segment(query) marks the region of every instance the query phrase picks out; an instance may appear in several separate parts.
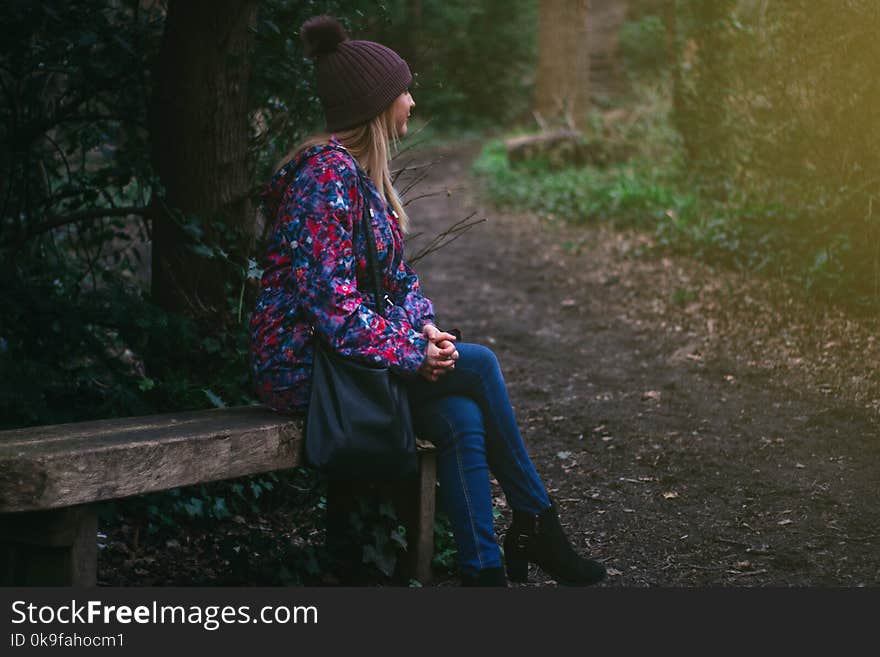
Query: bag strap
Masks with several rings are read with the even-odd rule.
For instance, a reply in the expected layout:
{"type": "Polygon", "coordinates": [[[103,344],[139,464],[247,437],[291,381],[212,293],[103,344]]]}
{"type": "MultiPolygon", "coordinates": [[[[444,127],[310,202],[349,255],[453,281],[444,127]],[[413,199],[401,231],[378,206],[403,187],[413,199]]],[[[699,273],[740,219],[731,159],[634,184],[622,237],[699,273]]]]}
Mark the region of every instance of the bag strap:
{"type": "Polygon", "coordinates": [[[372,225],[373,212],[369,200],[369,195],[358,171],[358,185],[362,199],[362,208],[361,229],[364,233],[367,245],[367,261],[377,312],[384,318],[386,306],[391,304],[390,298],[381,283],[381,277],[379,272],[377,250],[372,225]]]}

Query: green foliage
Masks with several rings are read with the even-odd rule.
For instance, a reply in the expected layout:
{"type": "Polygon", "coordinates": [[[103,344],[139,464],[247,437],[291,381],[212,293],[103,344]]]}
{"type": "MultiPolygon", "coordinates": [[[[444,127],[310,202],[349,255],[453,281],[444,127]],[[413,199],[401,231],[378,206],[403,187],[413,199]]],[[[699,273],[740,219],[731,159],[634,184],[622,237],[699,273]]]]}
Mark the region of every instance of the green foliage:
{"type": "Polygon", "coordinates": [[[115,523],[120,516],[145,527],[149,534],[163,534],[175,533],[183,526],[198,528],[210,526],[213,522],[227,519],[237,515],[265,513],[285,503],[285,496],[296,483],[293,479],[303,477],[301,473],[268,473],[232,480],[202,484],[142,495],[105,504],[102,510],[102,517],[105,522],[115,523]]]}
{"type": "Polygon", "coordinates": [[[457,568],[456,555],[457,557],[457,549],[452,531],[451,525],[447,515],[442,511],[438,510],[435,517],[434,532],[434,553],[432,564],[434,569],[450,574],[456,572],[457,568]]]}
{"type": "Polygon", "coordinates": [[[344,584],[368,584],[396,582],[399,575],[398,564],[401,553],[407,549],[406,533],[392,501],[393,495],[389,486],[362,482],[355,493],[349,490],[344,500],[339,502],[328,518],[327,535],[327,546],[331,564],[329,568],[344,584]]]}
{"type": "Polygon", "coordinates": [[[670,216],[689,216],[693,214],[696,201],[693,195],[680,191],[676,186],[674,176],[645,159],[638,159],[602,168],[596,167],[549,169],[541,162],[531,162],[522,167],[512,167],[507,160],[504,144],[501,140],[488,142],[474,164],[474,171],[482,176],[493,200],[506,207],[531,210],[548,219],[561,219],[577,222],[608,220],[620,225],[652,226],[670,216]]]}
{"type": "Polygon", "coordinates": [[[394,507],[387,502],[382,502],[375,506],[367,500],[360,500],[360,507],[358,512],[351,515],[350,520],[362,546],[362,563],[376,568],[386,577],[390,578],[394,574],[399,552],[407,548],[405,528],[399,523],[394,507]]]}
{"type": "Polygon", "coordinates": [[[105,503],[101,508],[101,526],[108,536],[127,536],[132,540],[123,553],[127,559],[134,553],[144,555],[173,552],[186,542],[189,550],[203,558],[196,565],[180,563],[171,568],[163,568],[162,576],[172,576],[172,581],[192,585],[300,585],[320,583],[324,574],[332,572],[333,564],[315,538],[324,528],[323,480],[311,469],[298,469],[188,487],[105,503]],[[293,526],[278,525],[293,518],[293,526]]]}
{"type": "MultiPolygon", "coordinates": [[[[0,291],[5,309],[0,321],[0,428],[204,407],[210,403],[204,389],[231,404],[249,402],[243,327],[203,324],[164,312],[150,301],[148,250],[150,226],[142,217],[155,193],[146,116],[150,89],[149,64],[158,50],[163,18],[159,8],[145,9],[138,3],[109,3],[98,0],[77,0],[72,2],[4,3],[0,16],[9,36],[0,47],[0,88],[4,95],[0,110],[0,169],[4,170],[0,222],[0,291]]],[[[229,307],[240,311],[242,287],[227,290],[229,307]]],[[[186,227],[195,238],[201,234],[197,218],[187,219],[186,227]]],[[[197,242],[194,247],[218,256],[212,245],[197,242]]]]}
{"type": "MultiPolygon", "coordinates": [[[[631,154],[626,160],[584,167],[550,168],[545,161],[533,160],[514,167],[508,162],[503,141],[488,141],[473,166],[494,201],[502,207],[535,212],[543,217],[574,222],[607,221],[622,227],[633,226],[654,233],[658,246],[684,251],[713,261],[757,271],[793,282],[810,294],[841,299],[858,287],[859,262],[849,259],[855,250],[851,240],[844,234],[835,235],[819,231],[803,231],[803,227],[824,214],[832,201],[825,196],[818,202],[809,202],[806,197],[796,203],[779,194],[779,186],[741,186],[726,178],[689,170],[681,141],[676,137],[669,120],[671,99],[657,92],[662,84],[637,86],[629,112],[638,119],[619,129],[602,127],[601,120],[591,122],[596,126],[590,139],[603,141],[608,149],[631,154]]],[[[684,290],[672,300],[682,304],[688,300],[684,290]]],[[[576,253],[582,246],[575,243],[565,246],[576,253]]]]}
{"type": "Polygon", "coordinates": [[[479,124],[500,125],[529,111],[536,46],[537,3],[530,0],[486,0],[477,3],[460,0],[424,0],[416,4],[402,0],[393,0],[386,3],[388,13],[383,23],[376,25],[371,37],[395,47],[409,62],[415,76],[416,112],[439,124],[444,129],[479,124]]]}
{"type": "Polygon", "coordinates": [[[610,220],[620,225],[635,225],[655,232],[658,243],[791,281],[813,296],[859,308],[876,309],[880,303],[880,228],[876,208],[880,193],[880,125],[866,109],[880,105],[880,79],[876,74],[880,43],[873,35],[880,29],[880,4],[864,0],[817,4],[804,0],[783,0],[771,3],[713,0],[634,0],[619,35],[622,58],[634,91],[603,116],[594,112],[587,137],[596,151],[618,154],[582,169],[550,170],[546,162],[530,162],[516,169],[508,166],[501,143],[489,143],[477,163],[492,196],[500,203],[574,221],[610,220]],[[618,112],[626,117],[608,122],[618,112]]]}
{"type": "Polygon", "coordinates": [[[621,27],[619,33],[619,43],[620,53],[627,71],[634,74],[654,73],[667,66],[666,29],[660,17],[649,14],[638,20],[625,22],[621,27]]]}
{"type": "Polygon", "coordinates": [[[880,193],[880,125],[865,109],[880,104],[880,81],[875,73],[880,50],[875,34],[880,27],[880,5],[869,0],[850,0],[838,3],[816,3],[805,0],[782,0],[771,3],[749,3],[720,0],[701,2],[679,2],[679,48],[674,118],[686,145],[688,168],[698,175],[701,186],[720,203],[729,203],[729,193],[765,206],[760,212],[749,212],[742,218],[743,234],[760,250],[772,246],[781,249],[780,256],[767,255],[767,266],[799,280],[811,293],[856,306],[876,306],[880,300],[880,257],[875,247],[880,236],[874,208],[880,193]]]}

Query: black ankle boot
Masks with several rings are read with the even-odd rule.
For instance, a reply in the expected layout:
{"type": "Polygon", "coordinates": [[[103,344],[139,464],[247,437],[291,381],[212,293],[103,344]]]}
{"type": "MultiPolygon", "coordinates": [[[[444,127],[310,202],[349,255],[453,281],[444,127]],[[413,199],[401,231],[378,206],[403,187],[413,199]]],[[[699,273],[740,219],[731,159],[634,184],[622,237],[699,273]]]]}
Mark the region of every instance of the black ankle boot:
{"type": "Polygon", "coordinates": [[[581,586],[597,583],[605,578],[606,570],[601,563],[581,557],[576,553],[565,535],[560,522],[555,502],[549,508],[537,515],[514,510],[512,523],[505,537],[504,550],[508,579],[517,582],[527,582],[529,562],[535,563],[555,580],[562,584],[581,586]]]}
{"type": "Polygon", "coordinates": [[[503,568],[498,567],[494,568],[488,568],[480,570],[474,575],[461,574],[461,583],[463,587],[507,587],[507,581],[503,568]]]}

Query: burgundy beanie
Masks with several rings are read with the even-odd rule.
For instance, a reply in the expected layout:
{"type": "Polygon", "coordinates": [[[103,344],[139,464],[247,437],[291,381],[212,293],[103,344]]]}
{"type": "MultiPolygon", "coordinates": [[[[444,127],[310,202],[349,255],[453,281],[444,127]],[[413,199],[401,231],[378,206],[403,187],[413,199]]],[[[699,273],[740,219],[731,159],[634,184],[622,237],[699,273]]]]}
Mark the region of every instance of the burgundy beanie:
{"type": "Polygon", "coordinates": [[[306,55],[315,59],[317,75],[317,92],[323,107],[328,131],[335,131],[353,127],[369,120],[381,113],[402,93],[407,90],[412,80],[412,75],[406,62],[394,51],[376,42],[359,40],[350,40],[339,22],[330,16],[317,16],[306,21],[301,28],[301,37],[304,43],[306,55]]]}

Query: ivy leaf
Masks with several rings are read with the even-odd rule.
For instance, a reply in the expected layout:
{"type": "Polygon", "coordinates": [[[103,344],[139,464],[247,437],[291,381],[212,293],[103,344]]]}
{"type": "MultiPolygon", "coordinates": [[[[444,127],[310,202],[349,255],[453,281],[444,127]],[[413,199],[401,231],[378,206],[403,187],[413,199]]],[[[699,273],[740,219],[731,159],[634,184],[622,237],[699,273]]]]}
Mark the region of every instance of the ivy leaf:
{"type": "Polygon", "coordinates": [[[221,497],[217,497],[219,498],[215,498],[214,503],[212,508],[212,512],[213,516],[217,519],[223,519],[232,516],[228,510],[225,499],[221,497]]]}
{"type": "Polygon", "coordinates": [[[227,406],[219,396],[209,389],[201,389],[216,408],[224,408],[227,406]]]}
{"type": "Polygon", "coordinates": [[[263,269],[259,267],[257,261],[249,257],[248,262],[247,278],[250,279],[260,280],[263,273],[263,269]]]}
{"type": "Polygon", "coordinates": [[[397,529],[392,531],[390,536],[393,542],[400,546],[400,547],[407,550],[406,532],[404,526],[399,526],[397,529]]]}

